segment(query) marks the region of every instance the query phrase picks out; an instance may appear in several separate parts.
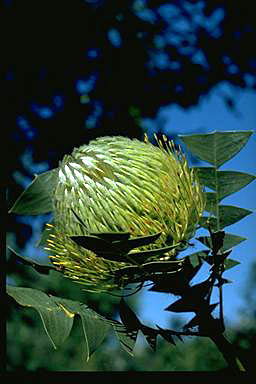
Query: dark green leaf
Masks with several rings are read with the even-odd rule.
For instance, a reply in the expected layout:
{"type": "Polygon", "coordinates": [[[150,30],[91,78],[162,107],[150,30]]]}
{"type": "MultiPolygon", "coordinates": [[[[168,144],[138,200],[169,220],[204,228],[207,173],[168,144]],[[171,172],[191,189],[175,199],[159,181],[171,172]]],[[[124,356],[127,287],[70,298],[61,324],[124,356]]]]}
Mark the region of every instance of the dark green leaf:
{"type": "Polygon", "coordinates": [[[126,303],[123,298],[122,298],[120,302],[120,306],[119,309],[120,313],[120,317],[123,323],[128,330],[133,330],[140,329],[140,326],[141,324],[135,313],[134,313],[126,303]]]}
{"type": "MultiPolygon", "coordinates": [[[[47,247],[47,239],[49,238],[50,234],[53,234],[55,230],[54,227],[50,227],[46,226],[46,227],[43,231],[41,237],[37,243],[36,244],[37,247],[43,247],[41,248],[47,247]]],[[[49,223],[53,225],[54,225],[54,221],[52,220],[50,220],[49,223]]]]}
{"type": "Polygon", "coordinates": [[[224,198],[240,190],[250,183],[255,180],[256,176],[247,173],[234,171],[217,171],[217,175],[218,197],[220,202],[223,198],[224,198]]]}
{"type": "Polygon", "coordinates": [[[123,252],[127,252],[127,253],[131,250],[135,248],[141,247],[152,243],[156,241],[159,237],[161,234],[161,232],[160,232],[153,235],[145,236],[138,237],[127,240],[128,241],[116,242],[114,243],[116,247],[118,247],[119,250],[123,252]]]}
{"type": "Polygon", "coordinates": [[[227,258],[229,259],[226,259],[224,262],[224,266],[225,270],[226,270],[230,269],[239,264],[240,264],[240,262],[232,259],[227,258]]]}
{"type": "Polygon", "coordinates": [[[57,270],[53,267],[54,266],[41,264],[36,261],[30,259],[22,256],[18,254],[18,252],[14,250],[10,247],[8,247],[16,259],[22,263],[22,264],[31,266],[32,267],[39,273],[48,275],[50,270],[57,270]]]}
{"type": "Polygon", "coordinates": [[[162,261],[150,262],[142,265],[142,267],[143,271],[149,273],[149,274],[162,273],[176,272],[182,268],[183,262],[182,260],[175,260],[173,261],[162,261]]]}
{"type": "Polygon", "coordinates": [[[209,290],[211,287],[211,283],[208,278],[207,280],[206,280],[191,287],[190,288],[187,294],[191,300],[192,301],[197,302],[195,301],[200,300],[206,296],[209,291],[209,290]]]}
{"type": "Polygon", "coordinates": [[[186,324],[185,324],[183,328],[185,329],[183,330],[187,330],[194,327],[199,325],[200,324],[200,320],[199,316],[195,315],[197,316],[195,316],[186,324]]]}
{"type": "Polygon", "coordinates": [[[38,311],[42,319],[45,329],[55,348],[62,344],[68,336],[72,327],[75,314],[79,315],[82,321],[86,345],[86,360],[88,360],[90,356],[103,341],[110,326],[109,321],[92,310],[82,303],[66,299],[56,297],[51,295],[49,296],[42,292],[34,289],[8,286],[7,289],[7,293],[11,296],[21,305],[31,307],[38,311]]]}
{"type": "MultiPolygon", "coordinates": [[[[228,279],[225,279],[221,277],[218,278],[218,283],[214,285],[217,287],[221,287],[222,285],[232,283],[232,281],[228,279]]],[[[238,265],[236,264],[234,265],[233,263],[233,266],[238,265]]],[[[224,265],[225,267],[225,262],[224,265]]],[[[229,268],[224,268],[227,269],[229,268]]]]}
{"type": "Polygon", "coordinates": [[[216,208],[217,204],[219,203],[219,199],[217,197],[217,193],[213,192],[204,192],[205,198],[206,196],[206,201],[205,210],[214,214],[215,216],[217,211],[216,208]]]}
{"type": "Polygon", "coordinates": [[[133,349],[134,349],[137,338],[138,333],[138,329],[133,330],[129,330],[122,324],[116,321],[113,322],[113,327],[121,345],[124,349],[127,352],[131,355],[133,355],[133,349]]]}
{"type": "Polygon", "coordinates": [[[212,250],[213,254],[217,254],[220,249],[223,248],[225,236],[225,231],[219,231],[214,232],[210,230],[210,232],[212,243],[212,250]]]}
{"type": "Polygon", "coordinates": [[[168,252],[173,249],[177,248],[179,244],[176,244],[171,246],[150,250],[134,252],[131,252],[128,254],[129,258],[129,260],[133,260],[136,263],[140,264],[144,263],[149,259],[156,256],[160,256],[168,252]]]}
{"type": "Polygon", "coordinates": [[[247,142],[253,131],[234,131],[218,132],[214,131],[216,132],[204,134],[182,135],[178,135],[181,139],[187,146],[193,154],[202,160],[210,163],[218,168],[219,167],[237,154],[244,146],[247,142]]]}
{"type": "Polygon", "coordinates": [[[148,343],[153,350],[154,351],[156,351],[156,347],[157,337],[159,333],[158,331],[152,328],[148,327],[144,325],[141,325],[141,330],[145,337],[148,343]]]}
{"type": "Polygon", "coordinates": [[[35,176],[35,178],[32,182],[28,187],[20,196],[9,211],[9,213],[21,214],[26,215],[37,215],[49,212],[53,210],[52,201],[52,197],[56,186],[58,174],[58,169],[54,169],[52,170],[35,176]]]}
{"type": "Polygon", "coordinates": [[[166,311],[175,312],[193,312],[198,310],[199,308],[199,306],[197,304],[187,300],[183,299],[180,299],[178,300],[166,308],[165,309],[166,311]]]}
{"type": "Polygon", "coordinates": [[[86,361],[88,361],[93,352],[101,345],[110,329],[110,324],[101,316],[96,313],[96,312],[89,308],[84,304],[65,299],[61,299],[57,298],[56,302],[60,302],[68,309],[79,315],[82,321],[82,325],[85,339],[85,352],[86,356],[85,357],[86,361]]]}
{"type": "MultiPolygon", "coordinates": [[[[227,233],[225,233],[225,235],[223,247],[221,247],[220,251],[223,252],[232,248],[237,245],[246,240],[246,238],[231,234],[227,233]]],[[[212,248],[212,242],[210,237],[200,237],[196,239],[209,248],[212,248]]]]}
{"type": "Polygon", "coordinates": [[[95,232],[91,232],[90,235],[98,237],[108,242],[121,242],[129,239],[130,235],[130,233],[128,232],[107,232],[101,233],[95,232]]]}
{"type": "MultiPolygon", "coordinates": [[[[224,198],[240,190],[244,187],[250,183],[255,180],[256,176],[247,173],[234,171],[219,171],[214,168],[210,167],[193,167],[196,172],[202,185],[206,186],[214,191],[218,193],[218,201],[220,201],[224,198]]],[[[216,199],[215,202],[216,205],[216,199]]]]}
{"type": "Polygon", "coordinates": [[[108,242],[98,237],[94,236],[82,235],[84,236],[70,236],[71,239],[78,245],[85,248],[90,250],[95,253],[99,255],[104,254],[102,255],[106,254],[106,258],[108,258],[108,254],[116,254],[118,255],[120,253],[117,247],[113,245],[113,243],[108,242]]]}
{"type": "Polygon", "coordinates": [[[198,266],[201,266],[202,262],[202,258],[203,258],[208,255],[209,251],[210,250],[202,250],[204,251],[199,251],[192,254],[186,256],[186,258],[189,258],[191,264],[194,268],[198,266]]]}
{"type": "MultiPolygon", "coordinates": [[[[191,328],[192,328],[199,325],[200,323],[200,319],[198,315],[194,316],[184,327],[183,326],[184,330],[191,328]]],[[[214,303],[209,306],[210,312],[211,312],[216,308],[219,303],[214,303]]]]}
{"type": "Polygon", "coordinates": [[[157,325],[156,326],[159,330],[159,334],[168,342],[174,345],[176,345],[176,344],[172,336],[173,336],[172,332],[170,330],[164,329],[157,325]]]}
{"type": "MultiPolygon", "coordinates": [[[[219,229],[222,229],[239,221],[248,215],[252,213],[252,211],[246,209],[233,206],[221,205],[219,207],[219,229]]],[[[212,230],[216,231],[218,227],[217,219],[214,217],[202,217],[200,221],[200,225],[205,228],[209,228],[209,224],[212,230]]]]}
{"type": "Polygon", "coordinates": [[[73,324],[73,316],[67,316],[64,310],[55,303],[52,299],[52,297],[50,297],[43,292],[34,289],[10,286],[7,286],[7,293],[17,301],[20,305],[24,306],[31,307],[37,310],[43,322],[44,328],[52,343],[55,348],[59,347],[66,339],[69,335],[73,324]]]}

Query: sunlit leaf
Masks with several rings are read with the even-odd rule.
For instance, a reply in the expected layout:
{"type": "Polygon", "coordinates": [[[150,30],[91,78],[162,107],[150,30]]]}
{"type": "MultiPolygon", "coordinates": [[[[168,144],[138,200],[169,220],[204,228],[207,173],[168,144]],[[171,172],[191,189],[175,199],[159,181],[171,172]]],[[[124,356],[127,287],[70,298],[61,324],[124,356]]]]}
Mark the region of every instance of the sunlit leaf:
{"type": "Polygon", "coordinates": [[[244,146],[247,142],[253,131],[234,131],[218,132],[214,131],[216,132],[203,134],[183,135],[178,135],[181,139],[187,146],[190,151],[196,156],[202,160],[212,164],[218,168],[219,167],[237,154],[244,146]]]}
{"type": "Polygon", "coordinates": [[[219,227],[218,226],[217,218],[213,217],[202,217],[200,220],[200,225],[205,228],[207,228],[210,226],[212,230],[216,231],[218,228],[222,229],[239,221],[248,215],[249,215],[253,212],[252,211],[242,208],[233,206],[221,205],[219,207],[219,227]]]}
{"type": "Polygon", "coordinates": [[[202,185],[203,185],[211,189],[217,193],[218,201],[220,201],[224,198],[240,190],[244,187],[250,183],[255,180],[256,176],[247,173],[234,171],[222,171],[216,170],[212,167],[193,167],[196,172],[202,185]]]}
{"type": "Polygon", "coordinates": [[[16,201],[12,207],[9,211],[9,213],[21,214],[26,215],[37,215],[50,212],[53,210],[52,201],[52,197],[57,181],[58,173],[58,169],[54,169],[52,170],[35,176],[35,178],[32,182],[23,192],[16,201]]]}

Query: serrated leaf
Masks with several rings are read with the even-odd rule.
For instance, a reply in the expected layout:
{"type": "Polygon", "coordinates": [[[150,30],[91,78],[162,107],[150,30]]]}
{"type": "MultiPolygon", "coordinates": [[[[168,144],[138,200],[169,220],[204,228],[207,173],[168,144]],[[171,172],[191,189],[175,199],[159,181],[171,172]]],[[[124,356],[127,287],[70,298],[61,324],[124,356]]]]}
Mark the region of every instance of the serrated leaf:
{"type": "Polygon", "coordinates": [[[135,313],[133,312],[124,300],[123,297],[120,302],[119,313],[120,311],[120,317],[123,323],[128,330],[130,330],[139,329],[141,324],[135,313]]]}
{"type": "Polygon", "coordinates": [[[178,312],[176,313],[183,312],[194,312],[198,310],[199,309],[198,305],[190,301],[186,300],[182,298],[176,301],[164,309],[164,310],[172,312],[178,312]]]}
{"type": "Polygon", "coordinates": [[[148,343],[153,350],[154,351],[156,351],[156,345],[158,333],[158,331],[152,328],[148,327],[144,325],[142,325],[140,329],[144,335],[148,343]]]}
{"type": "Polygon", "coordinates": [[[195,315],[188,323],[184,325],[183,329],[186,330],[187,330],[194,327],[199,325],[200,323],[200,319],[198,315],[195,315]]]}
{"type": "Polygon", "coordinates": [[[88,360],[91,355],[103,341],[110,327],[109,321],[82,303],[71,300],[60,298],[52,295],[48,296],[43,292],[34,289],[17,287],[7,286],[7,293],[11,296],[21,305],[31,307],[37,310],[39,313],[43,322],[46,332],[53,344],[55,348],[61,345],[66,339],[70,333],[73,323],[73,319],[75,315],[79,315],[81,319],[85,338],[86,360],[88,360]]]}
{"type": "Polygon", "coordinates": [[[216,132],[203,134],[183,135],[179,135],[179,137],[187,146],[192,153],[196,156],[202,160],[207,162],[217,167],[217,168],[229,160],[237,154],[244,146],[247,142],[253,131],[234,131],[218,132],[214,131],[216,132]]]}
{"type": "Polygon", "coordinates": [[[133,330],[129,330],[122,324],[116,321],[113,323],[113,327],[115,331],[117,337],[118,337],[120,344],[124,349],[127,352],[132,356],[133,356],[133,350],[135,346],[137,338],[138,333],[138,329],[133,330]]]}
{"type": "Polygon", "coordinates": [[[24,265],[28,265],[32,267],[39,273],[48,275],[50,270],[56,270],[53,266],[49,265],[41,264],[34,260],[27,258],[23,256],[19,255],[19,253],[10,247],[8,245],[8,249],[11,251],[13,256],[24,265]]]}
{"type": "Polygon", "coordinates": [[[32,182],[23,192],[16,201],[8,213],[12,213],[26,215],[37,215],[50,212],[53,210],[52,201],[52,197],[57,181],[58,173],[58,169],[54,169],[35,176],[35,178],[32,182]]]}
{"type": "Polygon", "coordinates": [[[157,275],[150,279],[154,282],[154,285],[149,289],[150,291],[171,293],[177,295],[179,295],[183,293],[186,288],[187,290],[189,283],[198,272],[203,264],[200,259],[202,255],[206,256],[209,252],[207,249],[206,251],[202,251],[186,256],[183,260],[182,269],[174,273],[170,273],[169,275],[159,275],[159,279],[157,275]],[[197,256],[200,254],[200,257],[197,256]]]}
{"type": "MultiPolygon", "coordinates": [[[[209,188],[218,193],[218,201],[220,201],[226,197],[240,190],[250,183],[255,180],[256,176],[247,173],[235,171],[222,171],[216,170],[212,167],[194,167],[193,169],[195,170],[197,175],[199,178],[201,184],[209,188]]],[[[215,203],[216,205],[216,198],[215,203]]]]}
{"type": "MultiPolygon", "coordinates": [[[[220,250],[222,252],[226,251],[241,243],[241,242],[246,240],[246,238],[228,233],[225,233],[224,243],[220,250]]],[[[202,237],[196,238],[196,239],[209,248],[212,248],[212,242],[211,237],[205,236],[206,237],[202,237]]]]}
{"type": "Polygon", "coordinates": [[[233,206],[223,205],[219,205],[219,227],[218,226],[217,219],[214,217],[202,217],[200,220],[200,225],[205,228],[211,227],[211,229],[215,231],[219,228],[219,229],[222,229],[239,221],[248,215],[249,215],[253,212],[252,211],[242,208],[233,206]]]}
{"type": "MultiPolygon", "coordinates": [[[[185,325],[183,326],[184,330],[191,328],[192,328],[199,325],[200,323],[200,317],[197,315],[196,315],[185,325]]],[[[214,303],[209,306],[210,313],[216,308],[219,303],[214,303]]]]}
{"type": "Polygon", "coordinates": [[[170,330],[164,329],[157,325],[156,326],[159,330],[159,334],[168,342],[174,345],[176,345],[176,344],[172,336],[173,336],[173,334],[170,330]]]}

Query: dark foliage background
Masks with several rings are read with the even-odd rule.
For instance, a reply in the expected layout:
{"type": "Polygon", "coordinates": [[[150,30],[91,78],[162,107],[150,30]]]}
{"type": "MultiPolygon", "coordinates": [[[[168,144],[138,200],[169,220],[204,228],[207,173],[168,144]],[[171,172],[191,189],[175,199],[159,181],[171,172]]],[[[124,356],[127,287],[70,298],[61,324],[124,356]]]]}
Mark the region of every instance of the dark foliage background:
{"type": "MultiPolygon", "coordinates": [[[[31,1],[5,0],[2,8],[0,24],[3,28],[2,64],[5,82],[4,95],[5,102],[4,111],[8,117],[9,148],[7,166],[8,200],[9,207],[32,179],[34,173],[40,173],[56,166],[64,154],[72,151],[73,147],[89,142],[93,138],[104,135],[120,135],[142,138],[145,129],[144,118],[154,117],[161,106],[177,104],[186,109],[198,104],[218,84],[224,81],[239,88],[256,89],[256,47],[253,43],[256,39],[256,27],[253,3],[240,0],[163,1],[155,0],[115,1],[111,0],[31,1]]],[[[148,351],[136,361],[117,352],[116,363],[109,359],[109,344],[86,366],[79,357],[79,326],[74,329],[73,341],[68,342],[62,353],[56,352],[50,362],[47,355],[51,349],[35,314],[17,307],[12,303],[9,308],[8,343],[8,370],[22,369],[33,370],[40,368],[55,370],[75,369],[108,370],[147,370],[148,351]]],[[[112,298],[87,295],[67,281],[55,276],[51,278],[41,277],[12,262],[8,255],[8,275],[11,283],[39,288],[57,295],[85,301],[104,314],[115,314],[117,301],[112,298]]],[[[153,370],[215,369],[224,367],[224,363],[215,351],[197,358],[200,349],[201,341],[187,345],[187,356],[192,356],[189,348],[193,348],[194,360],[183,358],[186,352],[170,356],[168,347],[154,357],[153,370]]],[[[8,241],[26,254],[24,256],[44,258],[44,252],[34,249],[34,243],[49,215],[32,218],[9,216],[7,220],[8,241]]],[[[236,100],[224,95],[222,100],[230,110],[234,109],[236,100]]],[[[251,326],[244,348],[248,352],[252,347],[251,336],[253,332],[251,326]]],[[[155,126],[156,132],[161,133],[161,127],[155,126]]]]}

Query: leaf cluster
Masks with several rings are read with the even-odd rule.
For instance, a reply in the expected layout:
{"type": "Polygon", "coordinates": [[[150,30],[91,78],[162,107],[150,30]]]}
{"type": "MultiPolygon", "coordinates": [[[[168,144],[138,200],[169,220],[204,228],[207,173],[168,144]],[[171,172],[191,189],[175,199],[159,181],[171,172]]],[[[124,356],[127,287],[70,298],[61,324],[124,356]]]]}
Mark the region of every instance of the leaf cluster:
{"type": "MultiPolygon", "coordinates": [[[[194,169],[202,185],[212,190],[212,192],[205,191],[207,216],[202,217],[200,224],[202,228],[208,228],[210,235],[197,238],[207,249],[189,255],[182,259],[182,268],[174,273],[173,261],[149,262],[150,258],[156,254],[161,255],[173,247],[168,247],[159,250],[136,252],[134,248],[151,243],[157,239],[160,234],[130,239],[129,233],[93,233],[87,236],[72,236],[72,240],[81,246],[91,250],[101,257],[111,260],[115,257],[127,257],[132,265],[118,271],[117,277],[131,274],[132,278],[130,282],[143,281],[151,280],[151,291],[172,293],[181,297],[165,309],[169,312],[194,312],[195,316],[184,328],[184,332],[162,329],[161,327],[153,328],[144,325],[122,298],[120,304],[120,315],[122,322],[105,318],[89,308],[82,303],[47,295],[34,289],[8,286],[7,293],[21,305],[35,308],[40,315],[47,333],[55,347],[59,346],[69,336],[73,323],[73,319],[76,314],[81,317],[86,346],[86,360],[103,341],[112,326],[121,344],[128,352],[132,354],[139,330],[144,334],[149,345],[155,350],[158,334],[171,344],[175,344],[173,336],[192,335],[207,336],[212,330],[223,332],[223,324],[220,311],[220,319],[215,319],[210,315],[219,303],[210,304],[210,300],[213,287],[217,286],[221,291],[222,286],[229,281],[221,276],[226,271],[239,263],[229,258],[232,248],[246,239],[226,232],[224,228],[240,220],[253,212],[237,207],[219,204],[225,197],[239,190],[254,180],[255,176],[240,172],[228,171],[219,171],[219,167],[238,153],[246,143],[251,135],[252,131],[229,132],[217,132],[201,135],[180,136],[195,156],[210,163],[213,167],[195,167],[194,169]],[[205,261],[211,266],[209,277],[202,282],[191,286],[191,281],[198,272],[205,261]],[[197,332],[191,331],[196,326],[197,332]],[[206,325],[205,319],[210,320],[206,325]]],[[[51,211],[51,197],[56,181],[56,169],[36,177],[34,181],[24,192],[9,212],[21,214],[36,214],[51,211]],[[45,180],[48,180],[48,188],[45,187],[45,180]]],[[[52,267],[33,262],[13,251],[20,260],[25,264],[31,265],[37,272],[47,274],[52,267]]],[[[181,263],[181,259],[175,262],[181,263]]]]}

